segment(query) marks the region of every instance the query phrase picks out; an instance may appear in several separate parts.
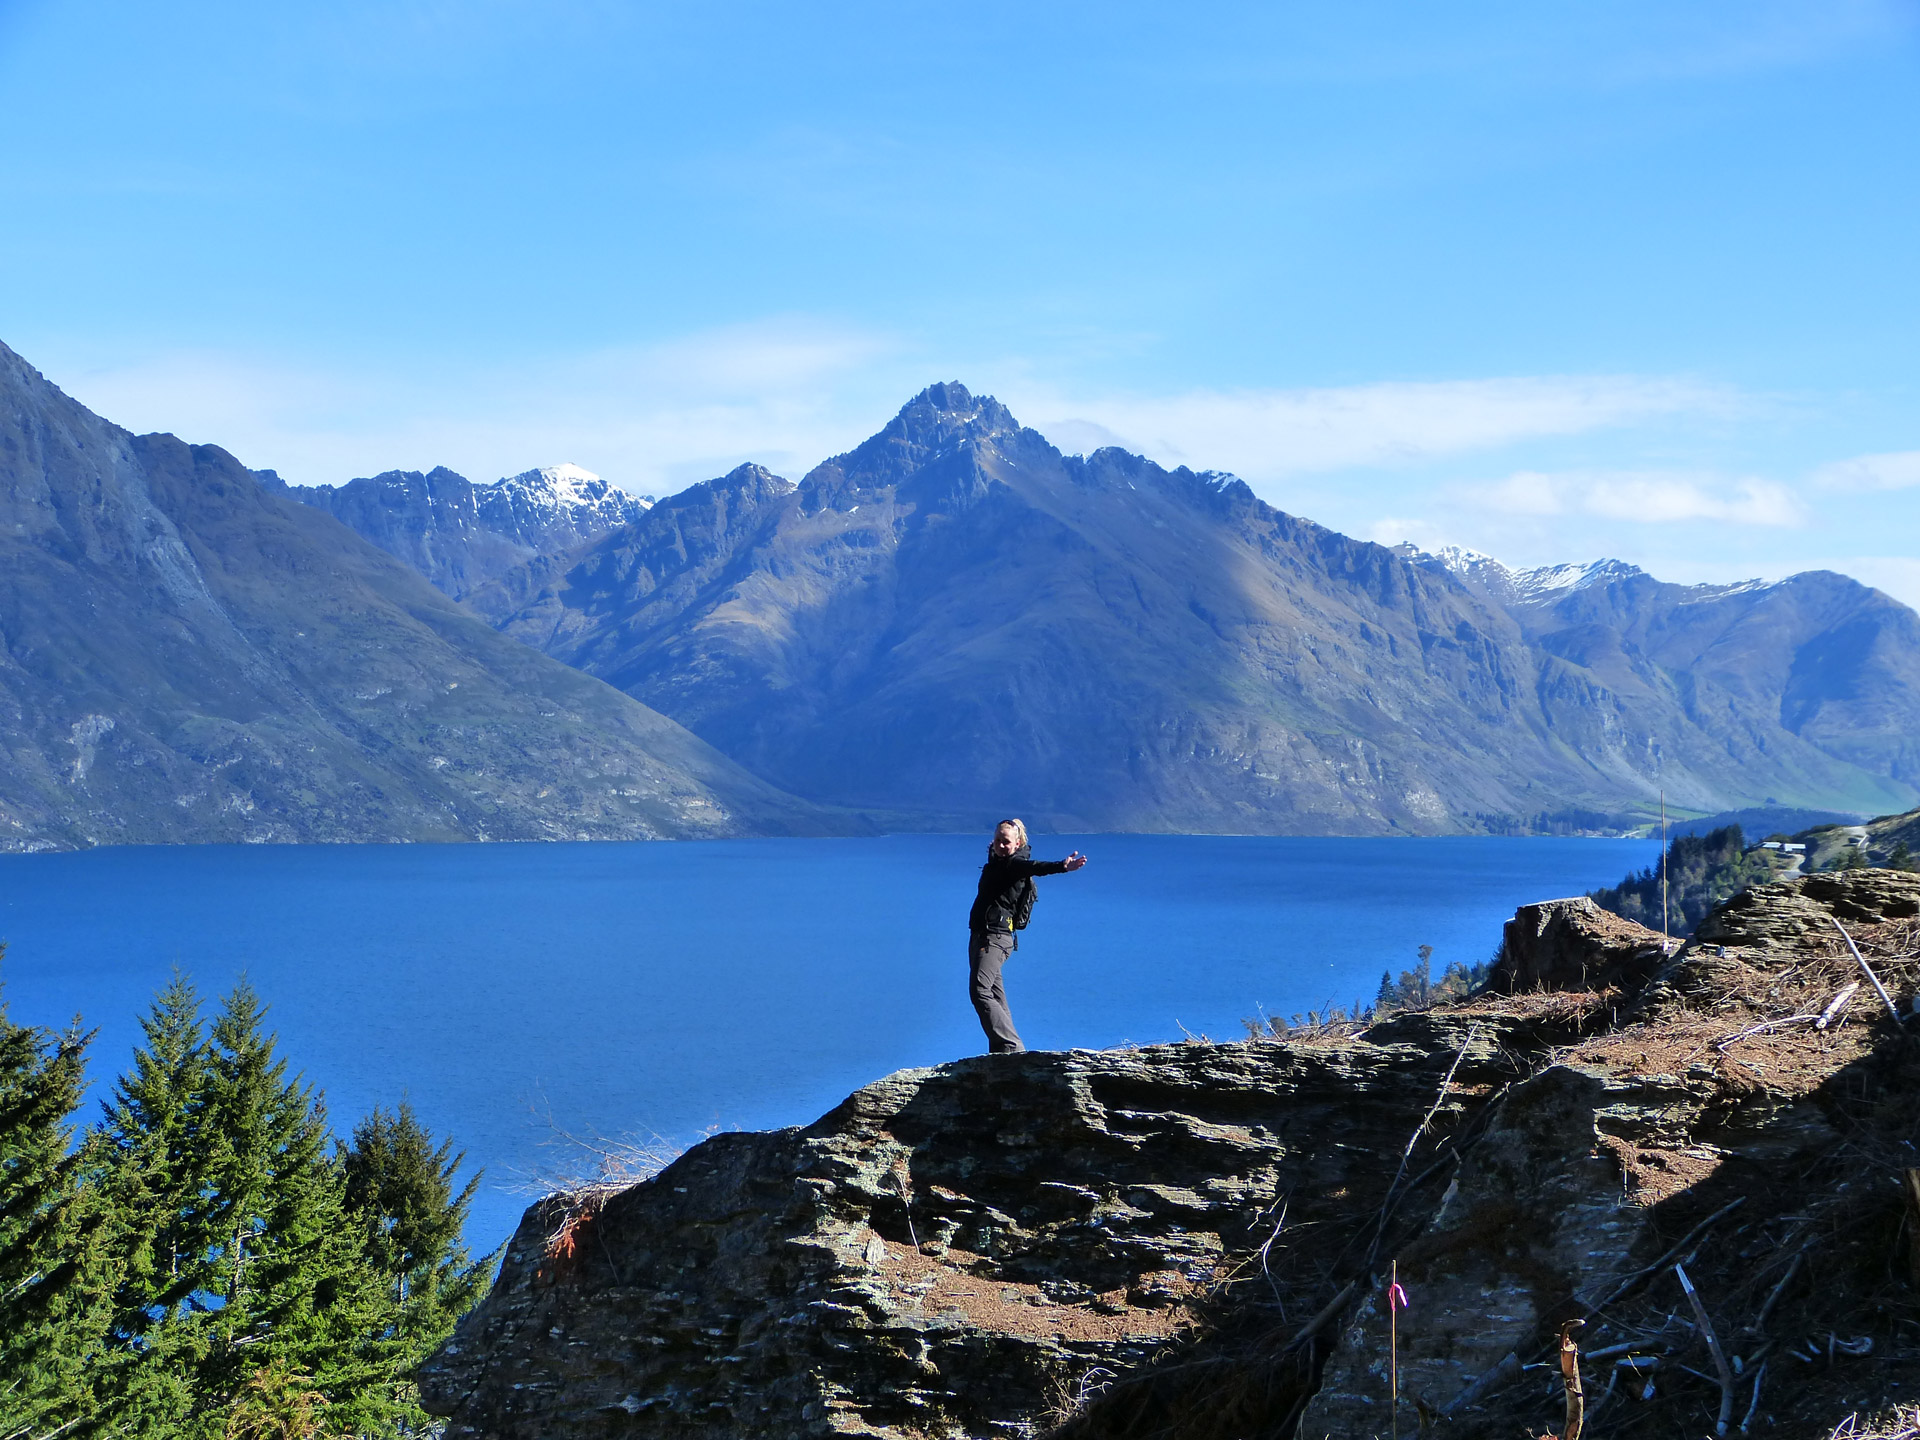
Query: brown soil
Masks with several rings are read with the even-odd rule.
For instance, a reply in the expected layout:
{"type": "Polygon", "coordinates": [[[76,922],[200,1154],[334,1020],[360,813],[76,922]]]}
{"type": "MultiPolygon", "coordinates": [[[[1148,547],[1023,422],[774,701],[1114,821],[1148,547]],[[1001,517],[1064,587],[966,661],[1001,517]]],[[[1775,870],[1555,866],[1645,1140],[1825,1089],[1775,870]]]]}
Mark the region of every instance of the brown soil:
{"type": "Polygon", "coordinates": [[[914,1308],[932,1317],[948,1313],[976,1328],[1009,1334],[1072,1341],[1155,1340],[1178,1335],[1194,1323],[1187,1301],[1201,1290],[1179,1272],[1170,1270],[1142,1277],[1133,1289],[1133,1303],[1127,1289],[1067,1302],[1048,1295],[1040,1286],[994,1277],[989,1259],[950,1247],[940,1258],[924,1254],[908,1245],[885,1241],[886,1254],[876,1270],[899,1294],[915,1298],[914,1308]],[[1138,1308],[1138,1298],[1143,1291],[1165,1301],[1151,1308],[1138,1308]]]}

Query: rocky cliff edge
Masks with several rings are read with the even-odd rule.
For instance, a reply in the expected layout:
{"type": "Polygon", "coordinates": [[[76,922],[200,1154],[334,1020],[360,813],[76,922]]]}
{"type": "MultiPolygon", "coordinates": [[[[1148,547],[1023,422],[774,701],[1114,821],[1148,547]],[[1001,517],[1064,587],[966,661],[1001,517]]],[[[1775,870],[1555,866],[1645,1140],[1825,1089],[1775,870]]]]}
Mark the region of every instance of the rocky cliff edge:
{"type": "Polygon", "coordinates": [[[491,1296],[422,1372],[422,1391],[454,1435],[476,1437],[1056,1437],[1060,1440],[1210,1440],[1403,1434],[1536,1435],[1565,1425],[1557,1329],[1581,1318],[1587,1436],[1762,1434],[1913,1434],[1920,1393],[1920,1200],[1901,1188],[1920,1154],[1920,1023],[1898,1024],[1864,972],[1906,1016],[1920,986],[1920,877],[1870,869],[1767,886],[1736,897],[1669,960],[1656,937],[1572,900],[1524,910],[1509,929],[1503,994],[1357,1028],[1324,1026],[1244,1042],[978,1058],[886,1077],[805,1129],[713,1136],[651,1179],[607,1197],[556,1195],[528,1210],[491,1296]],[[1395,1275],[1412,1303],[1390,1325],[1385,1289],[1395,1275]],[[1683,1267],[1702,1304],[1691,1308],[1675,1268],[1683,1267]]]}

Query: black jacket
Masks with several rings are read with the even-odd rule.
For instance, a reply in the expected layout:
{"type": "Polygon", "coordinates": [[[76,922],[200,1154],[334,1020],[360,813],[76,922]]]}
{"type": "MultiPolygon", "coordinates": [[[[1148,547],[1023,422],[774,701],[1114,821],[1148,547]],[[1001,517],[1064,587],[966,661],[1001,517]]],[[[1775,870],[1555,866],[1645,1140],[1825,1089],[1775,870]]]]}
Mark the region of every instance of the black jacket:
{"type": "Polygon", "coordinates": [[[1024,846],[1010,856],[999,856],[990,849],[988,859],[981,871],[977,895],[969,914],[969,925],[972,932],[1010,931],[1024,884],[1031,877],[1064,873],[1066,869],[1065,861],[1037,862],[1030,858],[1030,847],[1024,846]]]}

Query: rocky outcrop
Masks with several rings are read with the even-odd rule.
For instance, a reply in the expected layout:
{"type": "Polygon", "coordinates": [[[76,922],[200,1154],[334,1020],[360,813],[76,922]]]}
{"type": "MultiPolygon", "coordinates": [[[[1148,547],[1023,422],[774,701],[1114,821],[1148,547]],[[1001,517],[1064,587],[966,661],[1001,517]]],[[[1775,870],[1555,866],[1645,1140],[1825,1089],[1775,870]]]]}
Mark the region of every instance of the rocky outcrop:
{"type": "MultiPolygon", "coordinates": [[[[1410,1112],[1432,1098],[1455,1030],[1416,1018],[1377,1038],[1326,1048],[1201,1043],[1126,1051],[984,1057],[888,1077],[804,1130],[713,1137],[653,1179],[585,1212],[558,1198],[530,1211],[512,1242],[493,1297],[427,1370],[422,1383],[459,1432],[494,1436],[878,1434],[1013,1435],[1056,1413],[1098,1378],[1145,1365],[1202,1322],[1207,1297],[1272,1232],[1330,1222],[1351,1200],[1383,1196],[1410,1112]]],[[[1485,1084],[1502,1066],[1496,1032],[1475,1035],[1463,1082],[1485,1084]]]]}
{"type": "Polygon", "coordinates": [[[493,1293],[422,1373],[423,1394],[456,1435],[479,1437],[1057,1436],[1062,1440],[1384,1436],[1392,1429],[1387,1362],[1397,1358],[1401,1431],[1517,1436],[1556,1425],[1561,1403],[1548,1362],[1560,1322],[1584,1318],[1591,1435],[1687,1433],[1709,1427],[1722,1399],[1671,1268],[1683,1263],[1741,1367],[1738,1400],[1769,1433],[1812,1437],[1900,1397],[1894,1381],[1914,1375],[1920,1298],[1905,1282],[1899,1173],[1919,1139],[1920,1052],[1882,1011],[1843,1008],[1824,1030],[1811,1022],[1858,970],[1832,924],[1838,915],[1903,1004],[1920,984],[1920,877],[1858,872],[1753,891],[1625,1007],[1616,993],[1538,991],[1400,1017],[1367,1031],[1325,1026],[1276,1040],[981,1058],[888,1077],[805,1129],[712,1137],[651,1179],[606,1198],[557,1196],[528,1211],[493,1293]],[[1394,1275],[1412,1298],[1389,1345],[1385,1284],[1394,1275]]]}
{"type": "Polygon", "coordinates": [[[1533,990],[1597,990],[1611,988],[1636,988],[1652,976],[1666,958],[1670,947],[1658,932],[1603,910],[1590,898],[1582,896],[1535,903],[1521,907],[1503,929],[1502,945],[1491,976],[1492,986],[1504,993],[1533,990]]]}

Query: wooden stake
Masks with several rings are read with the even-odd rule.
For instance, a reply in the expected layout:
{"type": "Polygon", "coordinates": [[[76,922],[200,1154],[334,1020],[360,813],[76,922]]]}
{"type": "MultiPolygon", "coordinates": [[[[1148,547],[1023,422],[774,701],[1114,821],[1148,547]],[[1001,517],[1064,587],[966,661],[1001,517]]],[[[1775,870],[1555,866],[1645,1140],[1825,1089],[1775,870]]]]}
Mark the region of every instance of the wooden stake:
{"type": "Polygon", "coordinates": [[[1566,1417],[1561,1440],[1579,1440],[1584,1422],[1584,1394],[1579,1369],[1579,1351],[1572,1332],[1584,1326],[1586,1321],[1577,1318],[1566,1321],[1561,1328],[1559,1357],[1565,1393],[1566,1417]]]}

